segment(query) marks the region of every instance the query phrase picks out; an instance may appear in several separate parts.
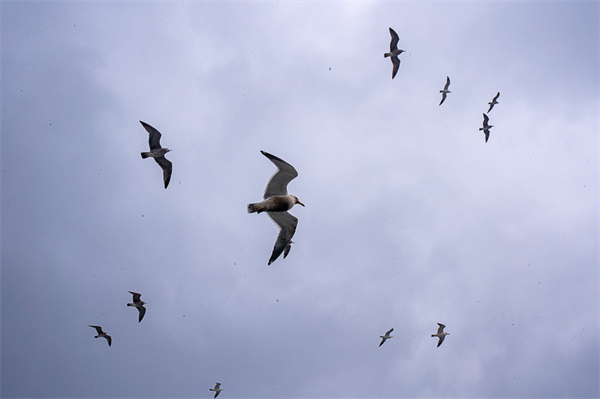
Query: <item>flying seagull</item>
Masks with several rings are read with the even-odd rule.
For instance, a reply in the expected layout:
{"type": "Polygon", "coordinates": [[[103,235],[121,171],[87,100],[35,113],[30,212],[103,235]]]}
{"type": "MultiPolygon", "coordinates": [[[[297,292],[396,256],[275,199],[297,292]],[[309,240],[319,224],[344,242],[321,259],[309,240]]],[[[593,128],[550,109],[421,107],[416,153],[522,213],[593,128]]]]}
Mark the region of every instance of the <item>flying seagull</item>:
{"type": "Polygon", "coordinates": [[[141,322],[145,314],[146,310],[146,309],[143,305],[147,303],[143,301],[139,298],[141,298],[141,294],[135,292],[129,291],[127,291],[133,295],[133,303],[127,303],[127,306],[131,306],[137,308],[139,312],[139,322],[141,322]]]}
{"type": "Polygon", "coordinates": [[[438,337],[439,339],[437,347],[439,347],[442,343],[447,335],[449,335],[449,333],[443,331],[446,326],[440,323],[437,323],[438,325],[439,326],[436,334],[432,334],[431,337],[438,337]]]}
{"type": "Polygon", "coordinates": [[[107,341],[110,348],[112,341],[111,336],[106,333],[103,331],[101,326],[93,325],[89,325],[89,327],[95,328],[98,334],[93,338],[97,338],[101,337],[106,338],[107,341]]]}
{"type": "Polygon", "coordinates": [[[209,391],[214,391],[215,393],[214,397],[212,398],[216,398],[220,393],[220,392],[224,390],[224,389],[220,387],[221,385],[221,383],[217,382],[216,383],[214,388],[210,388],[209,391]]]}
{"type": "Polygon", "coordinates": [[[483,116],[484,120],[483,121],[483,127],[481,128],[479,128],[479,130],[484,132],[485,136],[485,142],[487,143],[489,136],[490,132],[488,131],[494,126],[488,124],[489,118],[484,112],[483,116]]]}
{"type": "Polygon", "coordinates": [[[452,92],[449,90],[448,89],[450,84],[450,80],[448,76],[447,79],[445,86],[443,90],[440,90],[440,93],[442,93],[442,97],[441,101],[439,105],[443,105],[441,104],[445,101],[447,94],[452,92]]]}
{"type": "Polygon", "coordinates": [[[396,75],[398,71],[400,65],[400,61],[398,56],[406,50],[398,49],[397,45],[399,41],[399,38],[396,32],[390,27],[389,30],[391,36],[390,49],[390,53],[384,53],[384,58],[390,57],[393,65],[392,78],[393,80],[396,75]]]}
{"type": "Polygon", "coordinates": [[[291,248],[292,238],[295,232],[298,220],[297,218],[287,212],[290,209],[296,204],[304,206],[297,197],[287,193],[287,186],[289,182],[298,176],[296,169],[291,165],[283,160],[262,150],[261,153],[274,163],[278,170],[270,179],[265,190],[262,202],[249,204],[247,208],[248,213],[255,213],[267,212],[270,218],[279,226],[280,230],[279,234],[276,240],[272,254],[269,260],[268,265],[272,264],[285,250],[284,259],[291,248]]]}
{"type": "Polygon", "coordinates": [[[165,189],[167,188],[171,178],[172,170],[172,163],[165,158],[165,154],[171,151],[170,149],[162,147],[160,143],[161,133],[157,129],[142,121],[140,122],[149,134],[149,143],[150,151],[140,153],[143,159],[150,157],[153,157],[154,159],[163,170],[163,177],[165,189]]]}
{"type": "Polygon", "coordinates": [[[386,341],[388,339],[395,338],[389,334],[395,329],[392,328],[386,332],[384,336],[380,336],[380,338],[382,338],[381,344],[380,342],[379,347],[383,345],[386,341]]]}
{"type": "Polygon", "coordinates": [[[488,103],[490,106],[488,110],[488,114],[491,111],[495,104],[498,104],[497,99],[498,99],[500,95],[499,91],[490,103],[489,101],[488,103]]]}

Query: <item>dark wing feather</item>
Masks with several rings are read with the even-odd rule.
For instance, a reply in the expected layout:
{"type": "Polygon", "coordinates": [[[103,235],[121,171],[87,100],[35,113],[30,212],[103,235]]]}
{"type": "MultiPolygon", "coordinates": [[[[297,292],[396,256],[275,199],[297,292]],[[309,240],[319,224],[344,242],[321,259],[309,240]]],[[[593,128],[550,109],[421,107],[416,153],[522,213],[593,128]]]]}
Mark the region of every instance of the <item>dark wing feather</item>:
{"type": "Polygon", "coordinates": [[[141,322],[146,312],[146,308],[142,306],[138,307],[137,308],[139,312],[139,322],[141,322]]]}
{"type": "Polygon", "coordinates": [[[398,49],[397,46],[397,45],[399,41],[399,37],[395,31],[390,27],[389,30],[391,37],[390,48],[390,52],[391,52],[398,49]]]}
{"type": "Polygon", "coordinates": [[[163,177],[165,189],[168,187],[171,178],[172,170],[172,162],[171,162],[165,158],[167,157],[161,156],[163,157],[156,157],[154,158],[155,160],[163,170],[163,177]]]}
{"type": "Polygon", "coordinates": [[[497,94],[493,99],[494,103],[499,97],[500,93],[498,92],[497,94]]]}
{"type": "Polygon", "coordinates": [[[141,294],[139,293],[133,292],[131,291],[127,291],[133,295],[133,302],[136,303],[134,302],[139,302],[141,298],[141,294]]]}
{"type": "Polygon", "coordinates": [[[110,347],[112,343],[112,339],[111,336],[107,335],[105,335],[106,340],[107,339],[109,347],[110,347]]]}
{"type": "Polygon", "coordinates": [[[89,325],[89,327],[95,328],[98,334],[102,334],[103,332],[101,326],[93,325],[89,325]]]}
{"type": "Polygon", "coordinates": [[[149,134],[149,146],[151,150],[155,149],[162,148],[160,144],[161,133],[156,129],[150,125],[142,121],[140,121],[140,122],[147,131],[149,134]]]}
{"type": "Polygon", "coordinates": [[[274,262],[283,252],[289,245],[297,227],[298,219],[287,212],[268,212],[269,217],[279,226],[280,230],[274,246],[272,254],[269,260],[268,265],[274,262]]]}
{"type": "Polygon", "coordinates": [[[298,176],[296,169],[291,165],[280,158],[261,150],[261,153],[267,157],[279,169],[270,179],[265,190],[264,199],[274,196],[278,196],[287,195],[287,186],[289,182],[298,176]]]}
{"type": "Polygon", "coordinates": [[[390,57],[390,58],[393,64],[392,78],[393,80],[399,69],[400,63],[400,59],[396,56],[395,56],[390,57]]]}

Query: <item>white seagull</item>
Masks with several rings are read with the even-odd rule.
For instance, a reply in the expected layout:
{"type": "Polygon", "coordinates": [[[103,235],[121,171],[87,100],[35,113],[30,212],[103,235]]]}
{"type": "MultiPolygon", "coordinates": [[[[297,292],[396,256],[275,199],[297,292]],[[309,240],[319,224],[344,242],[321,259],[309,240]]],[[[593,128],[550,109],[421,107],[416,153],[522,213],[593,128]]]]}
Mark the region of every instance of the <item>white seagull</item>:
{"type": "Polygon", "coordinates": [[[395,329],[392,328],[386,332],[384,336],[380,336],[380,338],[382,338],[381,342],[379,345],[379,347],[383,345],[388,339],[395,338],[389,334],[395,329]]]}
{"type": "Polygon", "coordinates": [[[110,348],[112,341],[111,336],[106,333],[103,331],[101,326],[93,325],[89,325],[89,327],[95,328],[98,334],[93,338],[97,338],[102,337],[106,339],[110,348]]]}
{"type": "Polygon", "coordinates": [[[146,309],[143,305],[147,303],[143,301],[139,298],[141,298],[141,294],[135,292],[129,291],[127,291],[133,295],[133,303],[127,303],[127,306],[131,306],[137,308],[139,312],[139,322],[141,322],[145,314],[146,310],[146,309]]]}
{"type": "Polygon", "coordinates": [[[437,323],[438,325],[439,326],[436,334],[432,334],[431,337],[438,337],[439,339],[437,347],[439,347],[442,343],[447,335],[449,335],[449,333],[443,331],[446,326],[440,323],[437,323]]]}
{"type": "Polygon", "coordinates": [[[269,260],[268,265],[272,264],[283,252],[285,259],[291,248],[292,238],[295,232],[298,221],[298,219],[287,212],[290,209],[296,204],[304,206],[297,197],[287,193],[287,186],[289,182],[299,175],[293,166],[279,158],[266,152],[261,150],[261,153],[274,163],[278,170],[270,179],[265,190],[262,202],[249,204],[247,209],[249,213],[255,213],[267,212],[270,218],[279,226],[280,230],[279,234],[276,240],[272,254],[269,260]]]}
{"type": "Polygon", "coordinates": [[[164,187],[166,189],[170,181],[172,172],[172,163],[164,157],[165,154],[171,151],[170,149],[162,147],[160,143],[161,133],[157,129],[142,121],[140,122],[149,134],[149,143],[150,151],[140,153],[143,159],[150,157],[153,157],[157,164],[162,168],[163,172],[164,187]]]}
{"type": "Polygon", "coordinates": [[[487,143],[489,136],[490,132],[489,130],[494,126],[488,124],[489,118],[484,112],[483,116],[484,118],[483,123],[483,127],[481,128],[479,128],[479,130],[484,132],[485,136],[485,142],[487,143]]]}
{"type": "Polygon", "coordinates": [[[447,94],[452,92],[449,90],[448,89],[450,84],[450,80],[448,76],[447,79],[445,86],[443,90],[440,90],[440,93],[442,93],[442,97],[441,101],[439,105],[443,105],[441,104],[445,101],[447,94]]]}
{"type": "Polygon", "coordinates": [[[488,103],[490,106],[488,110],[488,114],[491,111],[495,104],[500,104],[497,101],[497,100],[499,97],[500,93],[498,92],[491,102],[488,102],[488,103]]]}
{"type": "Polygon", "coordinates": [[[392,79],[396,76],[400,65],[400,61],[398,56],[402,53],[406,51],[402,49],[398,49],[397,45],[399,41],[399,38],[396,32],[390,27],[389,30],[391,36],[390,49],[390,53],[384,53],[384,58],[390,57],[393,64],[392,79]]]}
{"type": "Polygon", "coordinates": [[[212,398],[216,398],[220,393],[220,392],[224,390],[224,389],[220,387],[221,385],[221,383],[217,382],[216,383],[214,388],[210,388],[209,391],[214,391],[215,393],[214,397],[212,398]]]}

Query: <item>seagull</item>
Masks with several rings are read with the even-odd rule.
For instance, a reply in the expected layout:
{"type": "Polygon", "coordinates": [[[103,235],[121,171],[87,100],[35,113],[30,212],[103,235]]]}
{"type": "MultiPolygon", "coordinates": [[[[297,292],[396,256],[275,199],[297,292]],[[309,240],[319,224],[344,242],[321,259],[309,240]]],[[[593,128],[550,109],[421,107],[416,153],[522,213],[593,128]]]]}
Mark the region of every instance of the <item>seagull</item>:
{"type": "Polygon", "coordinates": [[[127,291],[133,295],[133,303],[127,303],[127,306],[132,306],[137,308],[139,312],[139,322],[141,322],[145,314],[146,310],[146,309],[143,305],[147,303],[143,301],[139,298],[141,298],[141,294],[135,292],[129,291],[127,291]]]}
{"type": "Polygon", "coordinates": [[[221,383],[217,382],[216,383],[214,388],[210,388],[209,391],[214,391],[215,393],[214,397],[212,398],[216,398],[220,393],[220,392],[224,390],[224,389],[220,387],[221,385],[221,383]]]}
{"type": "Polygon", "coordinates": [[[448,76],[447,79],[445,86],[443,90],[440,90],[440,93],[442,93],[442,97],[441,101],[439,105],[443,105],[441,104],[445,101],[447,94],[452,92],[448,90],[450,84],[450,80],[448,76]]]}
{"type": "Polygon", "coordinates": [[[380,338],[382,338],[381,344],[380,342],[379,346],[382,346],[386,341],[388,339],[395,338],[389,334],[395,329],[392,328],[386,332],[384,336],[380,336],[380,338]]]}
{"type": "Polygon", "coordinates": [[[272,264],[283,252],[285,259],[291,248],[291,239],[295,232],[298,221],[298,219],[287,212],[290,209],[296,204],[305,206],[297,197],[287,193],[287,186],[289,182],[299,175],[293,166],[279,158],[266,152],[261,150],[261,153],[274,163],[278,170],[270,179],[265,190],[262,202],[249,204],[247,209],[249,213],[255,213],[267,212],[270,218],[279,226],[280,230],[279,234],[276,240],[272,254],[269,260],[268,265],[272,264]]]}
{"type": "Polygon", "coordinates": [[[101,337],[106,338],[107,341],[110,348],[112,341],[111,336],[106,333],[103,331],[101,326],[93,325],[89,325],[89,327],[95,328],[98,334],[93,338],[97,338],[101,337]]]}
{"type": "Polygon", "coordinates": [[[497,100],[499,97],[500,93],[498,92],[491,102],[488,102],[488,103],[490,106],[488,110],[488,114],[491,111],[495,104],[498,104],[497,100]]]}
{"type": "Polygon", "coordinates": [[[400,61],[398,56],[406,50],[398,49],[397,45],[399,41],[399,38],[396,32],[390,27],[389,30],[391,36],[390,49],[390,53],[384,53],[384,58],[390,57],[393,64],[392,79],[396,76],[400,65],[400,61]]]}
{"type": "Polygon", "coordinates": [[[447,335],[449,335],[449,333],[443,331],[446,326],[440,323],[437,323],[439,327],[436,334],[432,334],[431,337],[438,337],[439,339],[437,347],[439,347],[442,343],[447,335]]]}
{"type": "Polygon", "coordinates": [[[494,126],[488,124],[489,118],[484,112],[483,116],[484,118],[483,123],[483,127],[481,128],[479,128],[479,130],[484,132],[485,136],[485,142],[487,143],[489,136],[490,132],[488,131],[494,126]]]}
{"type": "Polygon", "coordinates": [[[169,148],[163,148],[160,144],[161,133],[157,129],[142,121],[140,122],[149,134],[149,143],[150,151],[140,153],[143,159],[150,157],[153,157],[154,159],[163,170],[163,177],[165,190],[168,186],[171,178],[172,170],[172,163],[164,157],[165,154],[171,151],[169,148]]]}

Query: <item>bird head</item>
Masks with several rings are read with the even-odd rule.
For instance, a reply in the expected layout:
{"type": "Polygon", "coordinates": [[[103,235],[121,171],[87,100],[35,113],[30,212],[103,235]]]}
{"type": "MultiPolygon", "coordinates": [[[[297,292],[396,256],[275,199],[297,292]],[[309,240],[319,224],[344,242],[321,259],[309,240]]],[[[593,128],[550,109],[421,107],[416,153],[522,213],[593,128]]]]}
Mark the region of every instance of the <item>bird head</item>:
{"type": "Polygon", "coordinates": [[[295,204],[298,204],[304,207],[306,206],[301,202],[299,200],[296,196],[294,196],[295,202],[295,204]]]}

